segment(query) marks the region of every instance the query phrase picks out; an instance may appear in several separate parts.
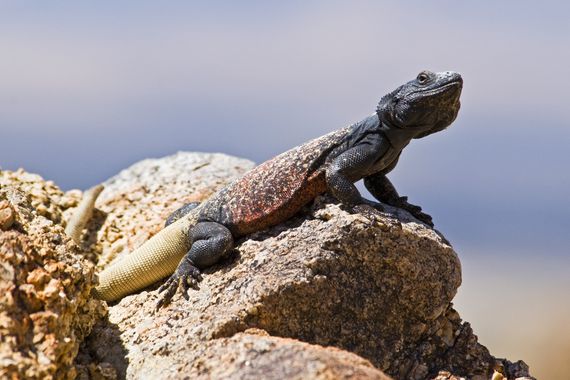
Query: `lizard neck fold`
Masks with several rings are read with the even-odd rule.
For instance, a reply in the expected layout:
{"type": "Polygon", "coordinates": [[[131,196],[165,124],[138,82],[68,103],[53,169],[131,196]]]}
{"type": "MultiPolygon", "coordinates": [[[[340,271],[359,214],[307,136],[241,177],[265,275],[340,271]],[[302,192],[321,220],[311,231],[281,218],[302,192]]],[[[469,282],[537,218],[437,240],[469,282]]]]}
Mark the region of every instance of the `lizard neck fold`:
{"type": "Polygon", "coordinates": [[[409,144],[409,143],[418,132],[416,129],[408,128],[403,128],[397,127],[385,121],[381,121],[380,126],[380,130],[386,137],[394,148],[402,149],[409,144]]]}
{"type": "Polygon", "coordinates": [[[409,142],[417,136],[432,128],[432,125],[420,126],[407,126],[401,127],[391,123],[388,121],[380,119],[380,124],[379,129],[386,137],[390,142],[393,147],[398,149],[402,149],[409,144],[409,142]]]}

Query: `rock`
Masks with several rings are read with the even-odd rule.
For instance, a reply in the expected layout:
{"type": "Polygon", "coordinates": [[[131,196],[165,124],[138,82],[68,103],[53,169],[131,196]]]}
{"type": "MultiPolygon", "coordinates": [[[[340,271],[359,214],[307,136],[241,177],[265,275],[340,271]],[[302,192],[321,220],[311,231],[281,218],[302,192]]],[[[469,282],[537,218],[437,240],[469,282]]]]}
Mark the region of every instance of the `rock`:
{"type": "MultiPolygon", "coordinates": [[[[184,374],[193,379],[260,379],[264,378],[277,379],[368,379],[389,380],[390,378],[377,369],[368,361],[356,355],[342,350],[303,343],[297,340],[266,336],[256,336],[243,333],[239,333],[229,338],[222,338],[209,341],[191,353],[195,356],[187,359],[187,368],[168,374],[174,377],[184,374]]],[[[157,372],[146,374],[150,377],[160,378],[163,374],[157,372]]]]}
{"type": "Polygon", "coordinates": [[[77,204],[78,199],[74,199],[65,194],[51,181],[46,181],[40,176],[20,169],[16,171],[6,171],[0,170],[0,188],[7,187],[17,187],[28,198],[35,213],[48,219],[57,224],[61,224],[65,222],[62,217],[64,210],[77,204]]]}
{"type": "MultiPolygon", "coordinates": [[[[301,214],[282,224],[239,241],[236,250],[220,263],[205,271],[199,290],[190,292],[188,302],[178,295],[170,306],[154,314],[157,293],[155,287],[127,297],[110,307],[108,319],[97,325],[85,344],[83,356],[92,370],[114,367],[118,377],[139,378],[152,373],[154,378],[183,378],[190,373],[211,378],[255,378],[260,367],[284,377],[294,376],[275,357],[290,361],[292,368],[304,368],[308,371],[315,360],[326,368],[340,368],[345,371],[348,362],[362,363],[366,361],[339,351],[334,354],[319,346],[334,346],[361,356],[383,371],[398,379],[434,379],[442,370],[457,378],[490,377],[498,363],[502,363],[509,377],[510,361],[497,361],[477,340],[468,323],[463,323],[451,304],[461,280],[461,269],[457,254],[437,232],[417,222],[406,212],[392,208],[365,216],[348,212],[327,197],[320,197],[301,214]],[[265,330],[270,336],[253,337],[242,333],[252,328],[265,330]],[[269,347],[267,355],[257,357],[260,347],[269,347]]],[[[186,202],[204,199],[225,183],[251,166],[249,162],[220,155],[180,153],[174,157],[140,162],[107,182],[98,205],[107,215],[98,236],[104,253],[102,261],[104,266],[116,255],[133,249],[159,230],[168,214],[186,202]]],[[[354,363],[353,374],[364,374],[362,367],[354,363]]],[[[341,378],[347,372],[337,372],[341,378]]]]}
{"type": "Polygon", "coordinates": [[[79,248],[65,236],[63,228],[60,224],[65,196],[53,183],[44,181],[41,177],[20,170],[16,172],[0,171],[0,209],[3,216],[7,215],[5,210],[10,210],[11,216],[4,220],[2,230],[11,228],[7,231],[0,231],[0,378],[11,378],[41,379],[50,378],[73,379],[77,372],[74,363],[80,344],[95,322],[105,311],[103,303],[91,299],[90,292],[95,283],[94,267],[83,259],[79,248]]]}
{"type": "MultiPolygon", "coordinates": [[[[354,354],[342,350],[304,343],[297,340],[269,336],[261,330],[254,331],[250,329],[243,333],[237,333],[231,337],[205,341],[186,348],[182,351],[171,352],[168,344],[159,344],[154,347],[155,355],[171,358],[177,355],[176,365],[172,367],[170,358],[162,365],[146,367],[144,371],[137,374],[135,378],[162,379],[174,379],[178,378],[195,379],[343,379],[368,379],[389,380],[390,378],[377,369],[368,361],[354,354]]],[[[120,378],[125,377],[132,378],[134,374],[122,371],[115,375],[120,378]]],[[[108,344],[117,343],[112,338],[108,344]]]]}

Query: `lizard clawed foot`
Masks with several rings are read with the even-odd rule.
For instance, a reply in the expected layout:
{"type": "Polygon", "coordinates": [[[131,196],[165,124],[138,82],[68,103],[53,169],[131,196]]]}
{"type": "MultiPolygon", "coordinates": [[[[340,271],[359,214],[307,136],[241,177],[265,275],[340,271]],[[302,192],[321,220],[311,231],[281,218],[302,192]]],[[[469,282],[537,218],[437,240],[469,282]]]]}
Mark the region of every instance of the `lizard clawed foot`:
{"type": "Polygon", "coordinates": [[[421,207],[416,205],[411,204],[407,202],[408,197],[404,196],[399,198],[395,205],[395,206],[403,209],[407,211],[411,214],[417,219],[424,223],[433,228],[434,224],[431,216],[423,212],[421,207]]]}
{"type": "Polygon", "coordinates": [[[434,227],[434,224],[431,216],[428,214],[422,212],[418,212],[416,213],[412,213],[413,216],[427,225],[432,228],[434,227]]]}
{"type": "Polygon", "coordinates": [[[198,268],[188,259],[184,258],[179,265],[176,270],[166,282],[158,288],[158,292],[163,293],[160,297],[156,305],[156,310],[158,310],[162,307],[170,303],[172,298],[180,287],[181,288],[183,297],[188,301],[188,290],[191,288],[198,289],[198,282],[202,280],[202,277],[198,268]]]}

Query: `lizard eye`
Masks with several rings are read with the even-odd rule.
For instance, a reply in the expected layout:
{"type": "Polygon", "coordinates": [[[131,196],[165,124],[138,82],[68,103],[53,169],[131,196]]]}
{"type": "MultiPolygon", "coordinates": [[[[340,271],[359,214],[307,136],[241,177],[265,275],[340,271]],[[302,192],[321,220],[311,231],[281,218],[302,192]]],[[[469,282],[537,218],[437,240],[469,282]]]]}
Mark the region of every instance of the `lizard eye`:
{"type": "Polygon", "coordinates": [[[423,72],[422,72],[417,76],[417,80],[419,84],[423,84],[427,83],[429,79],[429,75],[427,73],[423,72]]]}

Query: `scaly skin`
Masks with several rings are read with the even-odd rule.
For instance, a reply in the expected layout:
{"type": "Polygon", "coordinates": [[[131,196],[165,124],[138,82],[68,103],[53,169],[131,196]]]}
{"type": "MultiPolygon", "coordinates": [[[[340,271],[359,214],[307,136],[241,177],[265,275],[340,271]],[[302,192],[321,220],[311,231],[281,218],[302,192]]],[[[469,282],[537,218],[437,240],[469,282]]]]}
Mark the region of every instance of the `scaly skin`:
{"type": "Polygon", "coordinates": [[[92,216],[95,203],[97,198],[104,188],[104,185],[97,185],[84,192],[82,199],[74,213],[67,224],[65,230],[66,234],[74,240],[76,244],[81,244],[81,234],[87,223],[92,216]]]}
{"type": "Polygon", "coordinates": [[[93,291],[94,297],[108,301],[113,301],[144,288],[173,273],[184,255],[188,250],[187,235],[190,228],[197,222],[197,211],[189,214],[163,229],[132,253],[116,263],[112,264],[99,274],[99,284],[93,291]]]}
{"type": "Polygon", "coordinates": [[[417,78],[403,85],[381,99],[376,113],[346,128],[333,132],[292,149],[258,166],[214,195],[196,208],[187,207],[175,213],[169,220],[175,221],[144,244],[128,257],[103,271],[95,295],[101,299],[114,300],[141,289],[171,274],[170,278],[158,290],[163,293],[156,307],[167,304],[180,287],[185,298],[190,287],[196,287],[201,278],[200,270],[212,265],[234,246],[234,239],[269,227],[287,220],[318,195],[328,191],[343,204],[356,210],[362,209],[363,199],[353,183],[362,179],[374,197],[380,201],[404,209],[429,226],[434,226],[430,216],[422,212],[420,207],[408,203],[406,197],[400,197],[386,176],[395,166],[402,150],[413,138],[420,138],[447,128],[456,118],[460,106],[459,99],[462,87],[462,80],[459,74],[451,72],[435,73],[424,71],[417,78]]]}

